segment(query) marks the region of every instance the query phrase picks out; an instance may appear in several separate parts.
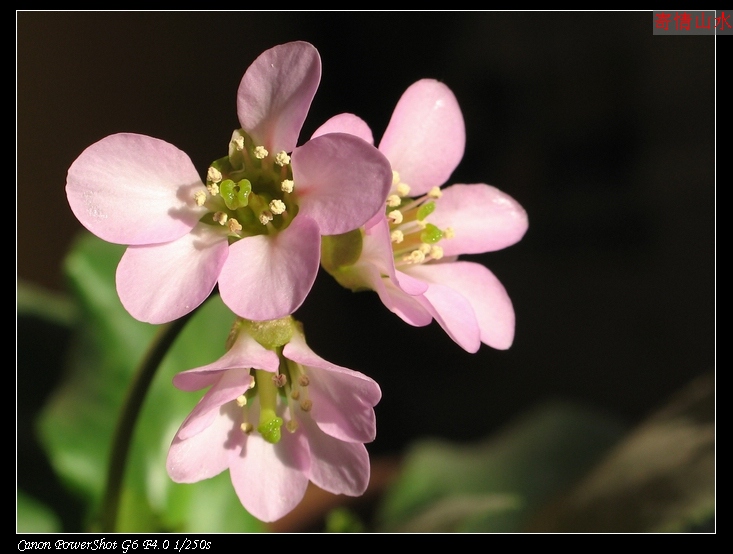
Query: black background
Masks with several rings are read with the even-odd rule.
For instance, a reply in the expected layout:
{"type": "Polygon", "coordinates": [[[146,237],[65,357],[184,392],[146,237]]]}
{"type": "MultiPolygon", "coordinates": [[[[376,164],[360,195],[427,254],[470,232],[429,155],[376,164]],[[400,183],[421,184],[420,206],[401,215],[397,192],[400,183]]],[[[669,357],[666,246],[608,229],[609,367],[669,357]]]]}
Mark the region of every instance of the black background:
{"type": "MultiPolygon", "coordinates": [[[[85,147],[109,134],[125,131],[157,136],[183,149],[202,171],[221,154],[237,126],[236,91],[245,68],[266,48],[296,39],[312,42],[322,55],[323,77],[301,136],[301,143],[330,115],[352,111],[367,120],[378,141],[403,90],[424,76],[444,81],[456,94],[466,120],[466,154],[449,182],[491,183],[517,199],[529,213],[529,229],[522,242],[502,251],[469,258],[487,265],[501,280],[513,300],[517,317],[516,340],[507,352],[483,346],[477,354],[464,353],[436,324],[412,329],[382,306],[375,293],[350,293],[323,272],[296,317],[304,323],[310,346],[325,359],[366,373],[381,383],[383,398],[377,408],[378,438],[369,448],[374,455],[399,453],[414,439],[433,435],[467,442],[484,436],[541,400],[559,398],[594,407],[634,423],[695,376],[712,370],[715,362],[715,40],[714,36],[653,36],[652,12],[19,12],[17,20],[17,278],[63,292],[62,258],[80,227],[67,205],[64,189],[67,168],[85,147]]],[[[39,347],[50,369],[63,353],[39,347]]],[[[24,374],[18,374],[19,390],[24,390],[24,374]]]]}

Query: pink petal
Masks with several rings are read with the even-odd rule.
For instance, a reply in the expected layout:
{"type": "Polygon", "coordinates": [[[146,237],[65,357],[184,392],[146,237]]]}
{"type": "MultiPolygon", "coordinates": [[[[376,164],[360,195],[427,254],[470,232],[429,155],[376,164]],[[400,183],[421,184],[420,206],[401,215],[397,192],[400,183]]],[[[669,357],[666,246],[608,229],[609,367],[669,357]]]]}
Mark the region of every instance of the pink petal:
{"type": "Polygon", "coordinates": [[[320,260],[320,233],[317,223],[305,215],[298,214],[287,229],[272,236],[263,235],[244,238],[229,246],[229,256],[219,276],[219,289],[223,302],[240,317],[253,320],[265,320],[276,319],[291,314],[301,305],[311,288],[318,272],[320,260]]]}
{"type": "Polygon", "coordinates": [[[370,473],[370,465],[368,453],[364,445],[360,443],[344,442],[323,433],[314,426],[313,421],[304,418],[300,422],[307,433],[311,459],[308,475],[311,481],[320,488],[334,494],[343,494],[351,496],[358,496],[364,493],[369,483],[370,473]]]}
{"type": "Polygon", "coordinates": [[[241,453],[230,457],[229,464],[231,481],[242,504],[249,513],[262,521],[269,522],[278,520],[295,508],[302,499],[307,487],[308,450],[304,434],[283,432],[280,442],[274,445],[267,442],[258,434],[254,432],[246,436],[246,444],[241,453]]]}
{"type": "Polygon", "coordinates": [[[481,342],[497,349],[508,349],[513,342],[515,326],[515,313],[510,299],[505,289],[493,273],[481,264],[460,261],[452,263],[426,264],[412,270],[413,274],[433,283],[441,283],[448,286],[469,301],[479,327],[481,342]]]}
{"type": "Polygon", "coordinates": [[[232,408],[237,408],[235,404],[223,408],[210,426],[191,438],[182,441],[177,435],[171,444],[167,458],[166,467],[169,475],[173,481],[181,483],[192,483],[218,475],[229,466],[230,456],[230,450],[241,450],[245,435],[239,431],[237,415],[232,408]]]}
{"type": "Polygon", "coordinates": [[[291,152],[296,146],[298,137],[319,84],[321,75],[321,63],[319,54],[315,47],[305,42],[290,42],[270,49],[261,54],[248,68],[239,85],[237,100],[237,111],[241,126],[254,139],[256,144],[265,146],[272,154],[281,151],[291,152]]]}
{"type": "Polygon", "coordinates": [[[117,268],[116,285],[121,302],[127,311],[138,320],[155,324],[165,323],[176,319],[190,312],[201,304],[211,293],[227,257],[228,248],[226,236],[212,232],[208,226],[200,223],[193,231],[172,242],[150,246],[134,246],[128,247],[117,268]]]}
{"type": "Polygon", "coordinates": [[[331,363],[316,355],[307,345],[301,335],[295,334],[289,343],[284,346],[283,353],[285,357],[306,367],[310,376],[309,395],[314,404],[310,414],[321,430],[331,436],[343,441],[356,442],[371,442],[376,437],[376,422],[373,408],[381,399],[381,391],[377,383],[363,374],[331,363]]]}
{"type": "Polygon", "coordinates": [[[464,296],[449,286],[438,284],[431,284],[423,297],[424,305],[432,314],[436,321],[457,344],[467,351],[472,353],[477,352],[481,344],[480,337],[480,331],[477,320],[470,303],[464,296]]]}
{"type": "Polygon", "coordinates": [[[419,196],[429,191],[432,187],[444,184],[457,166],[463,156],[465,145],[465,128],[461,110],[453,93],[446,85],[431,79],[423,79],[409,86],[398,102],[379,146],[379,150],[387,156],[394,170],[398,172],[402,181],[411,186],[411,196],[419,196]]]}
{"type": "Polygon", "coordinates": [[[528,227],[528,220],[526,212],[513,198],[494,187],[484,184],[457,184],[444,188],[442,196],[435,204],[435,210],[429,217],[429,222],[443,229],[451,226],[456,234],[453,238],[439,241],[445,255],[472,254],[499,250],[518,242],[524,235],[528,227]]]}
{"type": "Polygon", "coordinates": [[[187,155],[169,143],[148,136],[133,134],[115,134],[107,137],[89,146],[69,167],[66,189],[68,201],[74,214],[89,231],[108,242],[132,245],[156,244],[174,240],[188,233],[207,210],[196,205],[192,196],[197,189],[205,190],[198,173],[187,155]]]}
{"type": "Polygon", "coordinates": [[[242,332],[238,334],[236,341],[228,351],[217,361],[204,366],[179,373],[173,379],[173,383],[178,389],[186,391],[194,391],[214,384],[219,378],[221,373],[231,369],[242,368],[253,368],[276,372],[279,366],[279,359],[274,352],[266,349],[247,333],[242,332]]]}
{"type": "Polygon", "coordinates": [[[296,191],[300,209],[299,215],[307,215],[317,222],[323,235],[341,234],[360,227],[384,207],[387,194],[391,186],[392,176],[389,162],[378,150],[360,138],[340,133],[333,133],[314,138],[292,152],[292,165],[296,191]]]}
{"type": "Polygon", "coordinates": [[[373,145],[374,141],[371,130],[364,120],[353,114],[348,113],[344,113],[332,117],[314,132],[311,138],[315,138],[322,135],[332,133],[345,133],[356,136],[373,145]]]}
{"type": "Polygon", "coordinates": [[[185,440],[201,432],[212,424],[221,406],[234,400],[248,390],[253,379],[248,368],[236,368],[223,372],[218,380],[197,404],[181,426],[177,435],[179,439],[185,440]]]}
{"type": "Polygon", "coordinates": [[[427,289],[427,285],[418,280],[414,279],[407,274],[396,271],[392,244],[388,222],[386,216],[382,216],[380,223],[374,223],[365,234],[363,240],[362,253],[359,263],[367,263],[376,266],[380,273],[389,277],[401,290],[410,295],[420,295],[427,289]]]}

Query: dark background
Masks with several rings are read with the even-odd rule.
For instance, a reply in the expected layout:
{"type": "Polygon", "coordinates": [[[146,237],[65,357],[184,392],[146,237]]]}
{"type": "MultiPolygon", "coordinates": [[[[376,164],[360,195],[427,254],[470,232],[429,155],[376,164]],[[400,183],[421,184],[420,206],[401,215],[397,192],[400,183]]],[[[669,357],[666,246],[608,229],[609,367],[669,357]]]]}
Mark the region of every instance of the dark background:
{"type": "MultiPolygon", "coordinates": [[[[311,295],[295,316],[304,322],[310,347],[328,360],[364,372],[379,381],[384,396],[377,408],[378,437],[369,450],[376,455],[401,452],[415,438],[436,436],[465,441],[483,437],[539,401],[559,398],[594,407],[634,423],[694,377],[713,370],[715,353],[715,36],[652,36],[652,12],[471,13],[467,12],[173,12],[17,12],[17,279],[64,292],[62,260],[75,235],[83,229],[69,210],[64,191],[66,170],[84,148],[107,135],[125,131],[160,137],[186,151],[203,174],[209,163],[222,155],[237,122],[236,91],[245,68],[265,49],[292,40],[308,40],[320,50],[324,75],[301,136],[301,143],[329,116],[348,110],[368,121],[378,142],[400,95],[414,81],[427,77],[443,80],[456,94],[466,122],[467,151],[450,182],[488,182],[516,198],[529,213],[529,231],[521,242],[503,251],[471,257],[489,267],[508,289],[517,313],[516,341],[508,352],[485,347],[470,355],[453,343],[437,325],[413,329],[383,307],[375,293],[350,293],[321,272],[311,295]]],[[[40,355],[56,362],[63,352],[42,350],[40,355]]]]}

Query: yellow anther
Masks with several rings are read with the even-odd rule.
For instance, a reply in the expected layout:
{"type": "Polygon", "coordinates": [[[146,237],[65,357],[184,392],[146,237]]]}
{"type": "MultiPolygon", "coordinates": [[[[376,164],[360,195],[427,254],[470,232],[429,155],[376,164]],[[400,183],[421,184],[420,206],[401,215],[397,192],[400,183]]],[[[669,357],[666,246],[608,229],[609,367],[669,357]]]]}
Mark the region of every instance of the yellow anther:
{"type": "Polygon", "coordinates": [[[260,221],[262,225],[266,225],[273,220],[273,214],[267,210],[260,213],[259,217],[259,221],[260,221]]]}
{"type": "Polygon", "coordinates": [[[296,389],[291,392],[291,395],[290,395],[293,400],[298,400],[300,396],[300,391],[296,389]]]}
{"type": "Polygon", "coordinates": [[[251,433],[253,429],[253,425],[249,422],[245,422],[240,425],[240,429],[246,434],[250,434],[251,433]]]}
{"type": "Polygon", "coordinates": [[[403,258],[403,261],[413,264],[419,264],[425,261],[425,254],[419,250],[414,250],[403,258]]]}
{"type": "Polygon", "coordinates": [[[260,159],[260,160],[265,158],[270,153],[263,147],[265,146],[256,146],[253,151],[253,154],[255,158],[260,159]]]}
{"type": "Polygon", "coordinates": [[[279,373],[273,375],[272,380],[276,387],[283,387],[287,382],[287,378],[285,374],[279,373]]]}
{"type": "Polygon", "coordinates": [[[244,137],[240,136],[237,136],[237,137],[233,139],[234,147],[236,150],[241,151],[244,149],[244,137]]]}
{"type": "Polygon", "coordinates": [[[310,383],[309,377],[306,375],[300,375],[298,381],[299,384],[304,387],[307,387],[310,383]]]}
{"type": "Polygon", "coordinates": [[[455,232],[453,228],[451,227],[447,227],[443,232],[443,236],[442,238],[450,239],[455,237],[455,232]]]}
{"type": "Polygon", "coordinates": [[[194,194],[194,200],[197,206],[203,206],[206,200],[206,193],[201,190],[197,190],[194,194]]]}
{"type": "Polygon", "coordinates": [[[225,225],[228,219],[228,215],[226,213],[222,212],[215,212],[212,217],[214,221],[218,222],[221,226],[225,225]]]}
{"type": "Polygon", "coordinates": [[[208,191],[212,196],[216,196],[219,192],[219,188],[217,184],[213,183],[206,186],[206,187],[208,191]]]}
{"type": "Polygon", "coordinates": [[[247,404],[247,400],[246,396],[243,394],[236,398],[236,402],[239,407],[243,407],[247,404]]]}
{"type": "Polygon", "coordinates": [[[223,177],[221,173],[216,167],[210,166],[207,172],[207,180],[213,183],[220,183],[223,177]]]}
{"type": "Polygon", "coordinates": [[[402,223],[403,219],[403,214],[398,210],[392,210],[394,211],[390,211],[387,215],[393,224],[398,224],[402,223]]]}
{"type": "Polygon", "coordinates": [[[391,232],[391,241],[398,244],[404,241],[404,233],[400,230],[395,230],[391,232]]]}
{"type": "Polygon", "coordinates": [[[430,254],[431,258],[437,260],[441,259],[444,255],[444,252],[442,247],[438,245],[433,245],[431,249],[430,254]]]}
{"type": "Polygon", "coordinates": [[[309,412],[311,409],[313,404],[311,400],[309,399],[304,399],[300,404],[301,409],[306,412],[309,412]]]}
{"type": "Polygon", "coordinates": [[[402,197],[405,197],[409,195],[410,191],[410,186],[405,183],[399,183],[397,186],[397,194],[402,197]]]}
{"type": "Polygon", "coordinates": [[[396,187],[400,182],[400,177],[398,172],[394,170],[392,172],[392,185],[396,187]]]}
{"type": "Polygon", "coordinates": [[[276,154],[275,159],[276,164],[280,166],[284,166],[289,164],[290,162],[290,157],[285,151],[281,151],[276,154]]]}
{"type": "Polygon", "coordinates": [[[431,251],[431,245],[430,245],[426,243],[422,243],[418,248],[419,251],[426,255],[430,253],[431,251]]]}
{"type": "Polygon", "coordinates": [[[291,419],[286,424],[286,428],[290,433],[294,433],[298,428],[298,424],[295,420],[291,419]]]}
{"type": "Polygon", "coordinates": [[[387,206],[392,207],[396,207],[400,205],[401,203],[401,198],[396,194],[392,194],[388,196],[387,201],[387,206]]]}
{"type": "Polygon", "coordinates": [[[293,180],[287,179],[286,179],[282,181],[281,186],[281,190],[284,192],[288,193],[292,193],[294,189],[294,184],[293,180]]]}
{"type": "Polygon", "coordinates": [[[237,219],[232,218],[228,220],[227,224],[228,228],[231,233],[237,233],[242,230],[242,226],[237,220],[237,219]]]}
{"type": "Polygon", "coordinates": [[[440,188],[436,186],[435,186],[428,192],[428,196],[431,198],[437,199],[441,197],[442,196],[442,192],[440,188]]]}
{"type": "Polygon", "coordinates": [[[286,206],[284,202],[278,199],[275,199],[270,202],[269,207],[273,214],[278,215],[284,213],[286,210],[286,206]]]}

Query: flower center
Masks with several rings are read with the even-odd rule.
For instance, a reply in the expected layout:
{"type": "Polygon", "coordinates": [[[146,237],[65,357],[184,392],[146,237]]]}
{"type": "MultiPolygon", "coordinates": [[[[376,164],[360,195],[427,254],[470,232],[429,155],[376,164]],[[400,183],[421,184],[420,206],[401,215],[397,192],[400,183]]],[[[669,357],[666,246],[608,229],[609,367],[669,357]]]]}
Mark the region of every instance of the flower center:
{"type": "Polygon", "coordinates": [[[255,377],[251,386],[235,400],[242,411],[242,419],[241,430],[247,434],[255,430],[268,442],[274,444],[280,442],[283,423],[287,432],[294,433],[298,428],[297,417],[310,411],[314,403],[309,397],[310,378],[303,366],[284,357],[283,352],[283,345],[289,342],[296,324],[290,316],[279,320],[255,322],[239,319],[231,333],[247,332],[265,347],[276,352],[280,361],[278,373],[252,368],[249,373],[255,377]],[[252,413],[251,402],[256,397],[259,401],[259,414],[252,413]]]}
{"type": "Polygon", "coordinates": [[[241,129],[234,132],[230,142],[228,155],[212,163],[207,172],[206,191],[200,190],[193,195],[196,205],[208,207],[209,212],[200,220],[204,223],[222,228],[229,238],[230,243],[249,236],[274,233],[286,229],[298,212],[290,156],[285,152],[270,153],[261,145],[254,144],[250,136],[241,129]]]}
{"type": "Polygon", "coordinates": [[[434,212],[437,202],[442,195],[440,188],[435,187],[422,197],[416,198],[409,198],[410,186],[402,182],[397,172],[393,170],[393,191],[387,198],[387,216],[389,223],[394,258],[396,267],[425,263],[432,260],[440,260],[443,256],[443,249],[437,243],[444,239],[449,239],[455,235],[451,227],[442,230],[428,221],[430,215],[434,212]]]}

